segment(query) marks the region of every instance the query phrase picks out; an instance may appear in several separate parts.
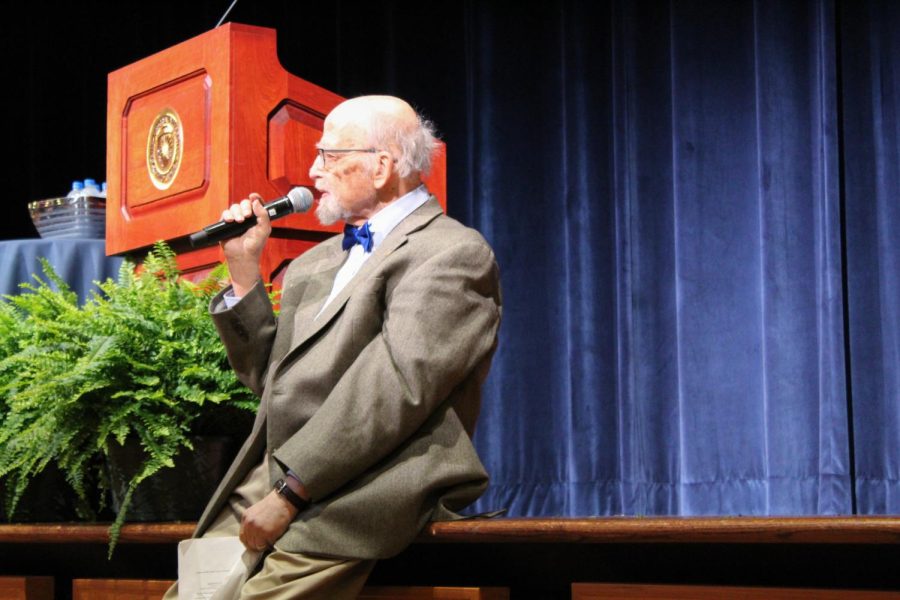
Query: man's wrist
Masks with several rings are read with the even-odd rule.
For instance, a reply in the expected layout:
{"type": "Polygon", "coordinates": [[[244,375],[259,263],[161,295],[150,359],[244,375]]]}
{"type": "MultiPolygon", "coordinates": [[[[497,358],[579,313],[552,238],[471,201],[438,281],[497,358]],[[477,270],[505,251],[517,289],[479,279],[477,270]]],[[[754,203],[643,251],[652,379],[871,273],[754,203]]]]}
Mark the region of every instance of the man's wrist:
{"type": "Polygon", "coordinates": [[[286,473],[285,481],[291,489],[293,491],[304,500],[309,501],[310,499],[305,487],[299,477],[291,470],[287,470],[286,473]]]}
{"type": "MultiPolygon", "coordinates": [[[[304,499],[294,491],[286,480],[284,479],[280,479],[275,483],[274,488],[275,492],[281,496],[291,504],[299,511],[305,510],[310,505],[309,501],[304,499]]],[[[289,480],[292,478],[288,477],[286,479],[289,480]]]]}
{"type": "Polygon", "coordinates": [[[246,278],[238,278],[232,277],[231,282],[233,291],[235,296],[242,298],[248,294],[253,287],[262,279],[261,275],[257,275],[256,277],[246,278]]]}

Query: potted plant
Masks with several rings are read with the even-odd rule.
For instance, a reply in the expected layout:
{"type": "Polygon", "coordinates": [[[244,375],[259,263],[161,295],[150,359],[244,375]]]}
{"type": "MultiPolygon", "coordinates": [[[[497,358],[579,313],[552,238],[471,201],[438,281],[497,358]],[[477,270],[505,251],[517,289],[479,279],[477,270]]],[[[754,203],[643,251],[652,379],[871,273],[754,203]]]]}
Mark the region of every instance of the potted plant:
{"type": "Polygon", "coordinates": [[[57,464],[77,497],[81,517],[93,518],[106,504],[112,484],[124,477],[120,497],[112,503],[116,513],[110,532],[111,553],[135,493],[145,481],[173,467],[178,456],[190,458],[195,445],[193,435],[203,429],[209,434],[211,423],[245,431],[259,400],[235,378],[207,311],[209,299],[222,287],[226,274],[223,265],[198,284],[181,277],[171,248],[158,242],[137,272],[128,261],[122,267],[117,281],[98,283],[99,290],[80,307],[76,294],[43,262],[44,279],[35,276],[36,283],[23,285],[27,293],[9,297],[0,317],[0,327],[17,328],[16,338],[3,342],[6,355],[0,355],[0,400],[6,407],[0,426],[0,478],[5,478],[7,514],[12,514],[27,487],[49,464],[57,464]],[[136,465],[108,467],[109,459],[124,447],[136,448],[136,465]]]}

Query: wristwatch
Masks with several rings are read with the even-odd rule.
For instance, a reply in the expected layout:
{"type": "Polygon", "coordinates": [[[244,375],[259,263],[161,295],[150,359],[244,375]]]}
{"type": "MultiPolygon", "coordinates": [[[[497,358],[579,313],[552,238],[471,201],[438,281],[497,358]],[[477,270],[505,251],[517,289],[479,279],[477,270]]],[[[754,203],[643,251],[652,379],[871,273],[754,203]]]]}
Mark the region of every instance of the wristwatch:
{"type": "Polygon", "coordinates": [[[278,479],[274,485],[274,490],[286,499],[299,510],[303,511],[309,506],[310,502],[302,498],[293,491],[283,479],[278,479]]]}

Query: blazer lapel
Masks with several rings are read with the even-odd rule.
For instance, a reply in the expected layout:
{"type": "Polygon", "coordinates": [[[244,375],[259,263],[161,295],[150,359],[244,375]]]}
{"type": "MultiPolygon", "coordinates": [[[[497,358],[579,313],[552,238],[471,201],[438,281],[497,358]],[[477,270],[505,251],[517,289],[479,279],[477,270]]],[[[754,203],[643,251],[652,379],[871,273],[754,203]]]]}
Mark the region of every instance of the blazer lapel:
{"type": "Polygon", "coordinates": [[[330,293],[336,275],[347,257],[347,253],[341,250],[340,243],[336,243],[327,257],[322,260],[309,272],[297,275],[306,279],[313,279],[317,281],[308,283],[314,283],[321,293],[313,295],[310,300],[301,305],[296,307],[296,313],[293,320],[293,333],[292,340],[300,339],[313,325],[314,318],[321,308],[323,303],[330,293]]]}
{"type": "Polygon", "coordinates": [[[328,284],[324,287],[329,290],[322,299],[303,307],[302,314],[296,314],[294,322],[294,343],[285,358],[289,357],[301,346],[316,334],[339,314],[359,284],[376,271],[384,260],[397,249],[406,243],[408,235],[424,227],[442,213],[442,209],[433,195],[423,205],[414,211],[396,226],[373,252],[360,269],[318,317],[316,316],[330,290],[337,272],[346,257],[346,252],[340,251],[339,260],[332,271],[316,271],[317,276],[330,277],[328,284]]]}

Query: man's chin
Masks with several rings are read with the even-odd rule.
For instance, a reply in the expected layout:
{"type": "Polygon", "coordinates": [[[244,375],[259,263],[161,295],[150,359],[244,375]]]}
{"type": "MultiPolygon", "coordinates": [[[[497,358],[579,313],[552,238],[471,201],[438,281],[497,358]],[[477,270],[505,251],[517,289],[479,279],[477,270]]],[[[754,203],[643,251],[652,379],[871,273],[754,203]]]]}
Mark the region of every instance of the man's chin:
{"type": "Polygon", "coordinates": [[[334,210],[333,206],[320,202],[315,210],[315,214],[319,222],[324,226],[329,226],[343,219],[343,216],[340,211],[334,210]]]}
{"type": "Polygon", "coordinates": [[[317,210],[315,214],[316,214],[317,219],[321,225],[325,226],[329,226],[337,222],[339,220],[334,218],[329,214],[322,214],[322,212],[317,210]]]}

